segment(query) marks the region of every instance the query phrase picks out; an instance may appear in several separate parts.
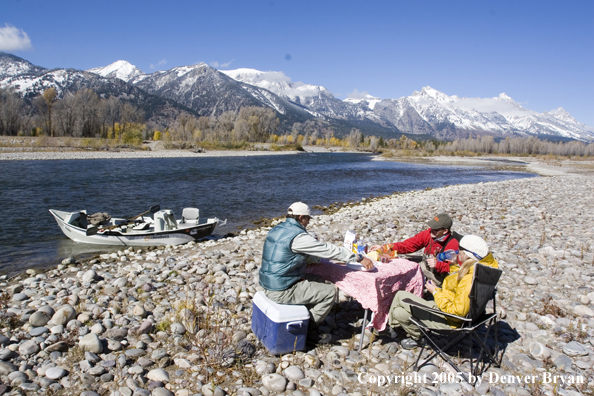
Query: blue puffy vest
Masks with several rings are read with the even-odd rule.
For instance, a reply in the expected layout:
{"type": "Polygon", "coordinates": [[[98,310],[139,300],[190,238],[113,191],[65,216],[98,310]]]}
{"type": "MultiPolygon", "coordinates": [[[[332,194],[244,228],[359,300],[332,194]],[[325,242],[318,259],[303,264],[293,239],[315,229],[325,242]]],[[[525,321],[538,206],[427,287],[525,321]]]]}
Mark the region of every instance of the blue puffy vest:
{"type": "Polygon", "coordinates": [[[262,287],[268,290],[278,291],[285,290],[305,276],[306,266],[305,261],[306,255],[292,252],[291,247],[293,239],[298,235],[307,232],[304,227],[293,218],[288,218],[285,222],[278,225],[269,231],[265,241],[263,249],[262,264],[259,274],[259,282],[262,287]]]}

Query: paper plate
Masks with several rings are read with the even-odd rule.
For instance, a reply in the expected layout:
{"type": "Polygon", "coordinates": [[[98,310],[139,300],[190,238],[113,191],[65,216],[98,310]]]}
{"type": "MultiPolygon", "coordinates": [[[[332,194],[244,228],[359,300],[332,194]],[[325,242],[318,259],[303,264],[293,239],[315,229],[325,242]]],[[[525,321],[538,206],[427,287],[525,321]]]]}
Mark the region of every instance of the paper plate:
{"type": "Polygon", "coordinates": [[[366,269],[363,265],[359,263],[354,262],[352,263],[348,263],[347,262],[346,267],[353,270],[364,271],[372,271],[376,268],[375,267],[369,270],[366,269]]]}

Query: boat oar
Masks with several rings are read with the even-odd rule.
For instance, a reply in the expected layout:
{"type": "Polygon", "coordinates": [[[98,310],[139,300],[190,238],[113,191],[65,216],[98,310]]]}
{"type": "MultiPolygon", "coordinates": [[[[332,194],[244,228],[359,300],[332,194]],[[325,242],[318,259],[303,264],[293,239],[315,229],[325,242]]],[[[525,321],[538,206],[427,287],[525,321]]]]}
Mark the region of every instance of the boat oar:
{"type": "Polygon", "coordinates": [[[150,213],[155,213],[160,210],[160,205],[152,205],[149,210],[129,219],[125,220],[122,224],[105,227],[93,227],[89,228],[85,231],[87,236],[91,236],[96,234],[101,230],[110,230],[119,227],[124,224],[127,224],[144,215],[150,213]]]}

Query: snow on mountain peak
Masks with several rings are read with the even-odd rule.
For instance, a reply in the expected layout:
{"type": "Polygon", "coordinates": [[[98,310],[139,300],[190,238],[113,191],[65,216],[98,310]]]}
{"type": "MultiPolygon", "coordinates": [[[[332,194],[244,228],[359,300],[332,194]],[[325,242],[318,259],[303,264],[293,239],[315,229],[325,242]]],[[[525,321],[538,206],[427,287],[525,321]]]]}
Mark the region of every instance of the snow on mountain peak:
{"type": "Polygon", "coordinates": [[[270,91],[278,95],[286,97],[293,101],[299,98],[301,101],[313,97],[317,97],[321,95],[328,95],[332,96],[332,93],[322,86],[307,84],[300,82],[292,82],[291,78],[287,76],[282,72],[272,71],[265,72],[246,68],[241,68],[234,70],[218,70],[222,73],[237,81],[260,87],[270,91]]]}
{"type": "Polygon", "coordinates": [[[556,119],[568,122],[577,123],[577,120],[573,117],[565,110],[561,107],[558,108],[547,112],[542,113],[551,115],[556,119]]]}
{"type": "Polygon", "coordinates": [[[415,100],[431,99],[435,100],[439,102],[446,102],[446,103],[455,101],[454,99],[443,93],[430,87],[431,86],[427,86],[422,88],[420,92],[414,91],[411,97],[415,100]]]}
{"type": "Polygon", "coordinates": [[[505,93],[501,93],[497,98],[493,98],[496,100],[510,102],[514,102],[515,104],[515,101],[510,97],[506,94],[505,93]]]}
{"type": "Polygon", "coordinates": [[[358,104],[363,101],[367,102],[369,109],[373,110],[376,104],[382,100],[378,97],[375,97],[366,92],[360,92],[356,89],[343,101],[352,104],[358,104]]]}
{"type": "Polygon", "coordinates": [[[139,69],[125,60],[119,60],[109,65],[104,67],[94,68],[86,71],[97,74],[107,78],[118,78],[125,81],[129,81],[135,77],[145,74],[139,69]]]}
{"type": "Polygon", "coordinates": [[[291,79],[282,72],[277,72],[273,71],[265,72],[254,69],[246,68],[239,68],[241,69],[221,71],[221,72],[234,79],[240,81],[248,83],[252,85],[257,85],[256,83],[262,82],[279,83],[284,83],[291,84],[291,79]]]}

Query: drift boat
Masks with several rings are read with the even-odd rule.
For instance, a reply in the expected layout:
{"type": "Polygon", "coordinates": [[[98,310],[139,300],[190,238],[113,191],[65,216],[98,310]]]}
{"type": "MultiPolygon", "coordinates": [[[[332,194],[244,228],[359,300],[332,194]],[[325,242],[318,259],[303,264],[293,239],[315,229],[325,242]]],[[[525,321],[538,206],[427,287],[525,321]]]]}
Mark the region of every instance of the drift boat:
{"type": "Polygon", "coordinates": [[[181,220],[176,220],[172,210],[161,210],[157,204],[146,212],[131,219],[113,218],[103,212],[88,216],[86,210],[69,212],[52,209],[49,210],[56,220],[63,233],[74,242],[103,245],[144,246],[173,245],[179,245],[200,239],[211,235],[217,226],[226,224],[226,220],[221,222],[217,217],[200,220],[198,208],[183,208],[181,220]],[[142,215],[149,213],[154,213],[154,218],[142,215]],[[102,221],[96,222],[98,215],[104,215],[99,217],[102,221]]]}

